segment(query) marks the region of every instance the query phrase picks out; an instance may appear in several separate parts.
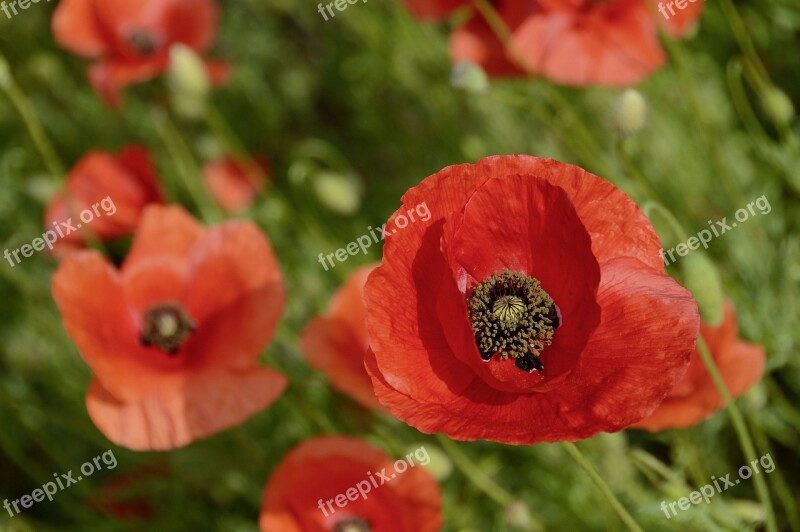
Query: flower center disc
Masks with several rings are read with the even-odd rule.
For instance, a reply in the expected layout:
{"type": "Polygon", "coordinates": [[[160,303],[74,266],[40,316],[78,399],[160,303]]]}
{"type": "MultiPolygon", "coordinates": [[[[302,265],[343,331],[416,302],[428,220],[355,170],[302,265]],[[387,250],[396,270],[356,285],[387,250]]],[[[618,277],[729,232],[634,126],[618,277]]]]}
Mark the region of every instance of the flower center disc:
{"type": "Polygon", "coordinates": [[[560,325],[559,312],[553,299],[542,289],[539,280],[516,272],[507,271],[499,275],[494,274],[474,288],[468,300],[468,312],[477,345],[483,361],[488,361],[496,355],[503,359],[514,358],[516,367],[528,372],[543,371],[544,368],[539,356],[546,346],[551,344],[554,332],[560,325]]]}
{"type": "Polygon", "coordinates": [[[144,315],[144,324],[141,332],[140,341],[143,346],[155,346],[170,355],[174,355],[180,346],[196,328],[188,314],[178,303],[169,302],[152,306],[144,315]]]}

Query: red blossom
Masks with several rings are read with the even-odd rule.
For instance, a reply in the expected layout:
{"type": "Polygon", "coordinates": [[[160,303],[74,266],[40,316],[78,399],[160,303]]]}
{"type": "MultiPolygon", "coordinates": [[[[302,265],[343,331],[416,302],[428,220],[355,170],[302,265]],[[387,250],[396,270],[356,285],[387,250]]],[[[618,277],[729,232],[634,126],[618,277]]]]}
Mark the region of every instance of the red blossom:
{"type": "Polygon", "coordinates": [[[132,248],[119,271],[95,251],[83,251],[67,256],[53,278],[53,295],[63,317],[64,327],[95,375],[87,395],[87,411],[97,427],[114,443],[135,450],[163,450],[183,446],[238,424],[271,404],[282,392],[288,382],[284,376],[257,364],[259,354],[274,334],[286,298],[281,272],[268,240],[252,222],[232,221],[206,230],[179,206],[148,206],[134,239],[132,248]]]}
{"type": "Polygon", "coordinates": [[[685,373],[700,326],[696,304],[688,292],[664,272],[659,239],[648,220],[630,198],[608,182],[577,167],[551,160],[525,156],[500,156],[444,169],[407,192],[396,215],[425,200],[433,215],[427,223],[417,223],[387,240],[382,265],[370,276],[365,291],[370,348],[365,361],[379,399],[395,416],[426,433],[441,432],[460,440],[486,439],[515,444],[584,439],[598,432],[621,430],[650,414],[685,373]],[[481,310],[481,291],[488,291],[489,305],[481,310]]]}

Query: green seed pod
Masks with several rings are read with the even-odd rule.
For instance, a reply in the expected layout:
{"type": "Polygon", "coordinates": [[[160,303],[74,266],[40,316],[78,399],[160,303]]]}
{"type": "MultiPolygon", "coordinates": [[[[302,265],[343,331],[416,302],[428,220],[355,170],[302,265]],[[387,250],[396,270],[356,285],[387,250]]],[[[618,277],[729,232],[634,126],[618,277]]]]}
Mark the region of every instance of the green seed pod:
{"type": "Polygon", "coordinates": [[[478,94],[487,92],[490,86],[490,83],[487,75],[481,67],[475,63],[470,61],[461,61],[453,66],[450,82],[453,87],[464,91],[471,94],[478,94]]]}
{"type": "Polygon", "coordinates": [[[183,44],[175,44],[169,50],[170,60],[168,74],[168,81],[171,92],[171,100],[173,108],[178,115],[191,119],[201,117],[205,110],[206,101],[211,85],[210,79],[205,65],[203,61],[194,50],[183,44]]]}
{"type": "Polygon", "coordinates": [[[644,126],[646,122],[648,111],[647,103],[643,95],[635,89],[627,89],[619,95],[614,104],[612,119],[614,129],[619,135],[624,137],[633,135],[641,130],[644,126]]]}
{"type": "Polygon", "coordinates": [[[331,211],[348,216],[353,214],[360,208],[363,191],[363,187],[359,179],[354,174],[346,174],[323,170],[313,176],[313,189],[319,201],[331,211]]]}
{"type": "Polygon", "coordinates": [[[683,274],[684,285],[692,294],[696,300],[703,322],[711,326],[717,326],[722,323],[724,315],[724,293],[720,276],[714,264],[704,253],[695,252],[682,259],[680,263],[683,274]]]}
{"type": "Polygon", "coordinates": [[[438,481],[442,481],[448,478],[452,472],[453,468],[453,464],[448,455],[435,445],[429,444],[419,444],[413,446],[407,447],[404,456],[411,456],[415,464],[424,466],[438,481]]]}
{"type": "Polygon", "coordinates": [[[761,105],[765,113],[775,125],[782,126],[788,126],[794,118],[795,114],[794,105],[784,91],[773,86],[768,88],[761,93],[761,105]]]}

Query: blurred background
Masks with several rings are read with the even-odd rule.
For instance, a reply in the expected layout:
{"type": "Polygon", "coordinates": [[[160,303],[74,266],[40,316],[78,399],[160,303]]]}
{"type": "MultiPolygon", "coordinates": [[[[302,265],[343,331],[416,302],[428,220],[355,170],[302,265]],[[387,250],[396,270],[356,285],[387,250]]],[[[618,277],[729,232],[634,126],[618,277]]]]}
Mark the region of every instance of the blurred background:
{"type": "MultiPolygon", "coordinates": [[[[443,167],[497,154],[524,153],[575,163],[613,181],[640,202],[656,198],[691,235],[765,194],[773,210],[712,241],[708,251],[738,312],[741,337],[766,347],[767,367],[764,379],[737,402],[750,425],[758,456],[770,452],[777,469],[766,478],[780,530],[798,530],[798,489],[800,485],[800,367],[798,363],[800,255],[800,153],[796,120],[748,84],[739,46],[718,3],[708,2],[696,33],[667,47],[671,62],[636,88],[648,104],[644,128],[622,141],[616,133],[618,89],[567,89],[541,80],[493,81],[489,91],[477,93],[453,88],[447,38],[456,20],[440,24],[420,24],[397,0],[359,2],[326,23],[313,3],[290,0],[226,0],[213,56],[233,64],[231,80],[212,94],[213,104],[250,152],[270,161],[272,180],[252,206],[236,216],[252,219],[270,236],[286,278],[289,298],[276,338],[263,353],[263,362],[289,375],[290,389],[271,407],[240,426],[170,453],[134,453],[113,445],[93,426],[85,410],[85,391],[92,375],[63,329],[49,286],[58,262],[41,251],[14,268],[0,264],[0,499],[16,498],[111,448],[120,464],[112,471],[104,470],[12,518],[0,511],[0,530],[256,530],[262,492],[270,473],[291,446],[314,435],[336,431],[362,437],[395,455],[388,441],[405,448],[441,449],[442,441],[370,411],[331,389],[325,376],[309,367],[298,354],[298,333],[311,317],[324,311],[333,292],[357,266],[381,260],[377,245],[326,272],[316,260],[382,224],[398,206],[401,193],[443,167]]],[[[50,25],[54,4],[38,3],[11,19],[0,13],[0,51],[67,168],[92,148],[114,152],[133,142],[150,148],[171,199],[192,209],[157,124],[171,104],[164,78],[128,89],[123,108],[112,112],[85,81],[87,62],[56,47],[50,25]]],[[[692,429],[651,434],[635,430],[595,437],[578,445],[646,530],[757,530],[763,527],[763,512],[750,481],[668,521],[659,507],[747,463],[725,411],[692,429]]],[[[617,529],[619,522],[598,491],[558,444],[517,447],[483,442],[458,445],[458,455],[443,451],[430,462],[442,480],[446,530],[531,530],[537,522],[552,530],[617,529]],[[531,515],[483,492],[456,465],[464,457],[520,501],[531,515]]],[[[0,94],[0,249],[16,249],[42,233],[44,204],[62,184],[48,173],[14,104],[0,94]]],[[[736,6],[774,83],[791,102],[800,103],[800,4],[795,0],[749,0],[736,6]]],[[[205,123],[175,118],[176,127],[201,164],[220,155],[224,147],[205,123]]],[[[668,249],[678,243],[662,220],[654,219],[668,249]]],[[[122,258],[128,242],[112,245],[112,257],[122,258]]]]}

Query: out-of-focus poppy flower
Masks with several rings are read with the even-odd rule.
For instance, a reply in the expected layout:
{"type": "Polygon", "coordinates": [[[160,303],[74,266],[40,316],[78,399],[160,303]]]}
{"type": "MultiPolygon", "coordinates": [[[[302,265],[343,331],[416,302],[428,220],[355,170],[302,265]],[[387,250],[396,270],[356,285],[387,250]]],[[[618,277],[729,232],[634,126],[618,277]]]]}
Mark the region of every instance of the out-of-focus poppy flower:
{"type": "Polygon", "coordinates": [[[142,485],[149,480],[166,477],[166,467],[160,464],[155,466],[151,466],[114,476],[103,482],[97,492],[90,494],[87,502],[89,507],[98,512],[110,514],[123,521],[151,520],[154,516],[154,511],[142,490],[142,485]]]}
{"type": "MultiPolygon", "coordinates": [[[[450,52],[454,63],[469,60],[481,66],[492,77],[512,77],[521,76],[525,73],[518,63],[522,56],[515,58],[511,56],[505,45],[499,40],[494,31],[481,14],[476,12],[467,22],[453,32],[450,42],[450,52]]],[[[506,26],[513,34],[533,15],[541,12],[540,3],[536,0],[503,0],[495,3],[495,8],[506,26]]]]}
{"type": "Polygon", "coordinates": [[[101,241],[109,241],[132,233],[139,222],[143,209],[150,203],[163,203],[163,197],[156,172],[147,151],[140,146],[129,146],[116,155],[100,151],[92,151],[83,156],[69,172],[66,182],[66,190],[53,198],[46,207],[44,221],[46,230],[60,231],[64,223],[73,220],[62,232],[64,236],[55,241],[54,250],[55,255],[62,255],[67,251],[82,248],[85,243],[85,230],[101,241]],[[83,219],[81,215],[85,210],[89,213],[83,219]],[[87,226],[83,232],[79,226],[87,226]]]}
{"type": "MultiPolygon", "coordinates": [[[[698,351],[694,351],[688,371],[657,409],[648,417],[632,426],[651,431],[658,431],[673,428],[686,428],[698,424],[723,408],[724,402],[711,377],[698,351]]],[[[765,355],[763,347],[742,341],[738,336],[738,328],[735,310],[731,302],[725,304],[725,315],[722,324],[715,328],[702,324],[701,333],[722,376],[731,395],[737,397],[742,394],[761,379],[765,365],[765,355]]]]}
{"type": "Polygon", "coordinates": [[[88,413],[98,428],[114,443],[135,450],[159,450],[176,448],[238,424],[275,401],[287,383],[285,376],[257,365],[260,351],[272,338],[285,301],[285,290],[279,267],[268,240],[253,223],[235,220],[206,230],[178,206],[149,206],[145,211],[130,252],[119,271],[95,251],[81,251],[68,256],[53,277],[53,295],[62,314],[66,331],[95,375],[87,396],[88,413]]]}
{"type": "Polygon", "coordinates": [[[613,0],[606,2],[595,2],[591,0],[540,0],[541,11],[528,18],[514,33],[511,45],[528,69],[558,83],[574,86],[597,84],[605,86],[622,87],[633,85],[643,80],[665,62],[666,58],[658,39],[657,23],[645,0],[613,0]]]}
{"type": "Polygon", "coordinates": [[[301,347],[311,365],[326,374],[335,388],[341,392],[352,397],[367,408],[384,411],[383,406],[377,401],[371,381],[364,367],[364,356],[369,345],[366,328],[366,314],[362,298],[364,286],[368,276],[375,266],[371,265],[361,267],[351,274],[345,283],[332,299],[327,316],[316,316],[302,333],[300,340],[301,347]]]}
{"type": "Polygon", "coordinates": [[[251,168],[229,157],[224,157],[205,164],[203,171],[203,175],[205,182],[215,199],[223,209],[229,212],[235,212],[249,207],[265,185],[270,172],[269,165],[263,159],[258,159],[251,168]]]}
{"type": "MultiPolygon", "coordinates": [[[[120,91],[126,86],[151,80],[164,72],[169,66],[169,49],[173,44],[182,43],[200,53],[208,50],[214,41],[218,19],[218,10],[215,0],[62,0],[57,7],[52,22],[54,35],[58,44],[77,55],[99,60],[89,69],[89,78],[92,85],[110,105],[117,106],[120,101],[120,91]]],[[[211,79],[220,82],[226,77],[229,68],[225,63],[209,61],[207,65],[211,79]]]]}
{"type": "Polygon", "coordinates": [[[697,307],[689,292],[665,274],[658,237],[647,219],[631,199],[608,182],[574,166],[547,159],[524,156],[501,156],[484,159],[473,165],[450,166],[404,194],[403,205],[388,222],[412,206],[425,201],[433,215],[428,222],[411,224],[386,242],[382,264],[370,276],[364,289],[370,347],[365,360],[379,400],[398,418],[426,433],[441,432],[460,440],[486,439],[515,444],[581,439],[602,431],[615,432],[649,415],[684,374],[700,327],[697,307]]]}
{"type": "MultiPolygon", "coordinates": [[[[272,474],[263,496],[260,529],[265,532],[432,532],[440,530],[442,523],[440,490],[432,475],[415,460],[412,467],[405,458],[395,463],[381,451],[357,439],[340,437],[321,437],[304,442],[291,451],[272,474]]],[[[414,460],[416,453],[408,455],[414,460]]]]}
{"type": "MultiPolygon", "coordinates": [[[[617,87],[629,86],[640,82],[665,62],[666,58],[658,40],[658,25],[673,36],[685,35],[702,13],[702,2],[688,2],[684,9],[673,8],[668,1],[649,6],[649,0],[611,0],[603,3],[590,0],[498,0],[491,3],[510,32],[509,50],[500,41],[482,14],[475,10],[471,18],[453,33],[451,40],[451,55],[455,63],[468,60],[480,65],[492,76],[519,76],[527,73],[543,76],[557,83],[574,86],[599,85],[617,87]]],[[[467,2],[447,1],[420,2],[406,0],[411,12],[422,18],[442,18],[467,2]]]]}

